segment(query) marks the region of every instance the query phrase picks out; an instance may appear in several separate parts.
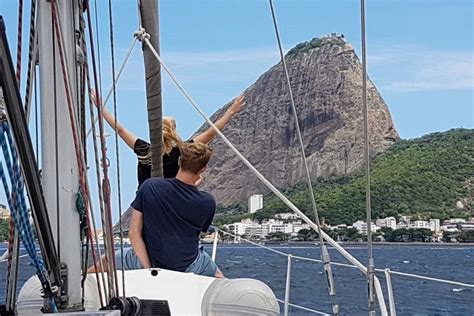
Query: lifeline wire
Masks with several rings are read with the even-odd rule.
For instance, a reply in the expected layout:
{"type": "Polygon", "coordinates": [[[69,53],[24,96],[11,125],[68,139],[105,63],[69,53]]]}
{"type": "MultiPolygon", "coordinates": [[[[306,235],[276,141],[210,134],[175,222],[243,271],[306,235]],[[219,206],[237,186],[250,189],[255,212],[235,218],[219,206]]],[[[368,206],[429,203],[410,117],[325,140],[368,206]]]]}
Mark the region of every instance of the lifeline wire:
{"type": "Polygon", "coordinates": [[[368,116],[367,93],[367,72],[366,49],[366,27],[365,20],[366,16],[365,11],[365,0],[360,0],[361,18],[361,30],[362,52],[362,77],[363,99],[364,130],[365,152],[366,183],[366,207],[367,235],[368,259],[368,271],[367,275],[368,287],[368,299],[369,315],[375,315],[374,284],[374,267],[375,269],[372,246],[371,217],[371,208],[370,157],[370,146],[368,136],[368,122],[369,118],[368,116]]]}
{"type": "MultiPolygon", "coordinates": [[[[117,128],[114,128],[115,136],[115,149],[116,165],[118,198],[119,220],[120,243],[121,253],[120,260],[121,258],[122,286],[122,296],[125,297],[125,284],[124,261],[123,231],[122,224],[122,214],[121,191],[121,186],[119,146],[118,133],[117,128]]],[[[112,4],[111,0],[109,0],[109,26],[110,34],[111,52],[112,74],[112,78],[115,78],[115,64],[113,26],[112,4]]],[[[112,86],[113,92],[114,123],[115,127],[117,126],[117,105],[116,86],[114,81],[112,86]]],[[[119,295],[118,290],[118,283],[117,286],[117,295],[119,295]]]]}

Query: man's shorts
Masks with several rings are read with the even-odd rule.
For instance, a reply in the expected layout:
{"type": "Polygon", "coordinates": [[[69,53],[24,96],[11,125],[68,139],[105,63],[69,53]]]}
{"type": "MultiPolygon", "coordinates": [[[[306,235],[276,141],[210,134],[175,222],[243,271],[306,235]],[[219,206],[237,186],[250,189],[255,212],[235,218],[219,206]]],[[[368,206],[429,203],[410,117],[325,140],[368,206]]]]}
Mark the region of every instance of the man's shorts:
{"type": "MultiPolygon", "coordinates": [[[[129,270],[142,269],[144,268],[140,261],[138,257],[135,253],[132,247],[128,247],[126,248],[124,247],[123,265],[123,269],[125,270],[129,270]]],[[[116,269],[118,270],[122,270],[121,248],[115,250],[115,261],[116,269]]]]}
{"type": "MultiPolygon", "coordinates": [[[[217,266],[203,248],[201,245],[198,250],[198,254],[196,258],[188,267],[185,272],[191,272],[195,274],[214,277],[217,270],[217,266]]],[[[124,248],[124,257],[123,259],[124,263],[123,268],[125,270],[144,269],[139,259],[134,252],[133,248],[129,247],[130,248],[124,248]]],[[[117,270],[122,270],[121,257],[121,250],[117,249],[115,253],[115,261],[117,270]]]]}

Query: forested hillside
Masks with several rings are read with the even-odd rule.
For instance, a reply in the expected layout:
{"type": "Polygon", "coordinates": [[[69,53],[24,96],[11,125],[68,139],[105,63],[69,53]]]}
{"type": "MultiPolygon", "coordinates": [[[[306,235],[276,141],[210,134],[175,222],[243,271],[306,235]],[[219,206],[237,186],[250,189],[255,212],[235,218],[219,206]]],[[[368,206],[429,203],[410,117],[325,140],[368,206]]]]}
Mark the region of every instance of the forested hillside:
{"type": "MultiPolygon", "coordinates": [[[[372,183],[372,202],[373,218],[406,214],[429,218],[469,217],[474,215],[473,195],[474,175],[474,129],[454,129],[446,132],[429,134],[417,139],[399,141],[384,152],[373,158],[371,167],[372,183]]],[[[359,219],[365,219],[365,177],[363,171],[347,176],[337,176],[316,179],[314,186],[317,202],[321,216],[332,225],[344,223],[350,224],[359,219]]],[[[312,212],[305,183],[300,183],[283,191],[286,196],[302,210],[312,218],[312,212]]],[[[220,208],[215,220],[216,224],[232,222],[246,217],[246,202],[220,208]]],[[[264,208],[252,215],[256,219],[265,219],[276,213],[290,211],[280,200],[271,194],[264,196],[264,208]]]]}

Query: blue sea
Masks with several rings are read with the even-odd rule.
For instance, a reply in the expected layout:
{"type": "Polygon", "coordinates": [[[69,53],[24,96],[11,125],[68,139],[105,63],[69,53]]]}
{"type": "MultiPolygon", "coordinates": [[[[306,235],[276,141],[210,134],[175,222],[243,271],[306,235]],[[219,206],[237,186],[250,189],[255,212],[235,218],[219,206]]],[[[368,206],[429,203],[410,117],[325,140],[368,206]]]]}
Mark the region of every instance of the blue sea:
{"type": "MultiPolygon", "coordinates": [[[[404,245],[374,245],[374,252],[376,268],[389,268],[393,271],[398,271],[451,280],[465,283],[474,284],[474,245],[453,245],[433,244],[419,245],[408,244],[404,245]]],[[[391,275],[397,312],[398,315],[474,315],[474,289],[460,286],[410,278],[405,276],[391,275]]],[[[230,278],[254,278],[263,281],[273,289],[278,298],[284,300],[284,294],[286,277],[287,257],[256,246],[219,244],[216,261],[226,276],[230,278]]],[[[322,265],[318,263],[293,259],[290,298],[291,303],[314,309],[330,314],[331,306],[322,265]]],[[[337,266],[333,266],[338,301],[342,315],[367,315],[367,284],[364,275],[357,269],[337,266]]],[[[312,245],[270,245],[273,249],[298,256],[319,259],[319,247],[312,245]]],[[[348,251],[365,265],[367,261],[367,250],[364,245],[345,246],[348,251]]],[[[19,280],[20,286],[34,272],[27,257],[21,259],[19,280]]],[[[0,301],[4,301],[4,295],[6,263],[0,263],[0,301]]],[[[331,261],[346,263],[348,262],[335,250],[330,248],[331,261]]],[[[384,273],[377,273],[382,284],[388,308],[388,301],[384,273]]],[[[310,315],[311,313],[290,307],[291,315],[310,315]]],[[[6,244],[1,244],[0,249],[1,254],[5,250],[6,244]]],[[[206,244],[206,249],[210,252],[210,246],[206,244]]]]}

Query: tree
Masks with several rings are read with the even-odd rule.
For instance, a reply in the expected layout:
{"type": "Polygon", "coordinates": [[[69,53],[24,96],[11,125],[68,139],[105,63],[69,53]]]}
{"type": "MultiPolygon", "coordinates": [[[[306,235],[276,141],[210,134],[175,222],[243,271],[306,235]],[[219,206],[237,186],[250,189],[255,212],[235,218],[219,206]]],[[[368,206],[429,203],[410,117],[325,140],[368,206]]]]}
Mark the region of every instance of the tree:
{"type": "Polygon", "coordinates": [[[460,235],[459,236],[459,241],[462,242],[474,242],[474,230],[471,230],[467,231],[462,231],[460,235]]]}
{"type": "Polygon", "coordinates": [[[297,236],[300,239],[304,241],[312,241],[313,239],[313,234],[312,234],[310,229],[302,229],[298,231],[297,236]]]}
{"type": "Polygon", "coordinates": [[[272,232],[274,233],[270,233],[267,235],[267,239],[271,240],[286,241],[289,239],[289,235],[283,232],[272,232]]]}

